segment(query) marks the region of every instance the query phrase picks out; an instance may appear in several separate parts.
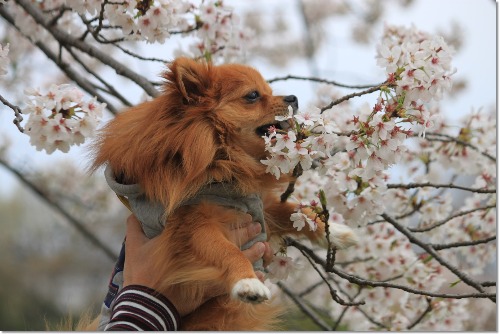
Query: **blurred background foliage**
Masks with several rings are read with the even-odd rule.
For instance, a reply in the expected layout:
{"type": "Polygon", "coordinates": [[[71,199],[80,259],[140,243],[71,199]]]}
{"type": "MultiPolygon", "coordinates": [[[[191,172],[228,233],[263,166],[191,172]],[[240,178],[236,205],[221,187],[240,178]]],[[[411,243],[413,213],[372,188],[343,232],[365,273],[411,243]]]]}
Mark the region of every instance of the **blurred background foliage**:
{"type": "MultiPolygon", "coordinates": [[[[86,240],[57,212],[49,207],[35,194],[28,188],[19,185],[7,195],[0,196],[0,222],[2,229],[0,236],[0,308],[0,329],[8,331],[38,331],[53,327],[70,317],[76,321],[81,313],[90,310],[97,312],[106,291],[106,284],[114,262],[100,250],[86,240]]],[[[118,254],[124,232],[125,210],[119,210],[110,214],[112,210],[96,219],[99,210],[91,210],[84,213],[80,212],[79,216],[90,218],[81,220],[85,226],[91,229],[99,226],[99,238],[118,254]]],[[[72,194],[68,191],[60,193],[61,197],[70,198],[72,194]]],[[[42,183],[44,179],[40,174],[37,183],[42,183]]],[[[64,203],[65,208],[71,203],[64,203]]]]}

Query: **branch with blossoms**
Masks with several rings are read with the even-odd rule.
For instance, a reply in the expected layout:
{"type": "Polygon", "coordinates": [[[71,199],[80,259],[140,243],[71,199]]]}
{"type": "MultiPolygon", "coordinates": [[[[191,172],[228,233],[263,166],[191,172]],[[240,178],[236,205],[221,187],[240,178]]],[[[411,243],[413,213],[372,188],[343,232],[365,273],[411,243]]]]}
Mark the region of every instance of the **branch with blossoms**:
{"type": "MultiPolygon", "coordinates": [[[[137,2],[134,7],[126,2],[92,1],[79,4],[53,3],[49,4],[20,0],[6,3],[0,7],[0,16],[47,56],[67,77],[75,82],[84,92],[96,98],[99,105],[105,105],[108,111],[115,113],[118,109],[113,99],[125,106],[131,106],[130,102],[116,90],[111,82],[98,74],[95,68],[109,67],[119,76],[136,84],[150,96],[155,97],[160,93],[155,86],[139,73],[118,61],[113,53],[117,50],[142,61],[164,61],[160,59],[144,58],[128,50],[122,45],[124,41],[131,42],[163,43],[174,34],[192,35],[194,42],[187,50],[178,51],[194,58],[203,57],[209,60],[230,59],[241,50],[242,41],[250,39],[250,31],[235,29],[233,21],[238,20],[231,10],[218,1],[203,3],[198,6],[182,1],[137,2]],[[72,64],[80,64],[80,70],[72,64]],[[80,36],[74,31],[83,31],[80,36]]],[[[70,137],[56,139],[61,143],[60,147],[66,152],[69,146],[80,143],[83,139],[70,137]]],[[[18,127],[21,131],[19,113],[22,108],[14,110],[18,127]]],[[[93,133],[74,132],[79,135],[90,136],[93,133]]],[[[48,143],[48,152],[53,152],[54,146],[48,143]]],[[[44,149],[42,142],[37,148],[44,149]]],[[[64,113],[60,119],[67,119],[64,113]]],[[[56,144],[55,149],[60,149],[56,144]]]]}
{"type": "MultiPolygon", "coordinates": [[[[365,287],[380,289],[387,300],[395,293],[391,289],[401,290],[415,305],[412,312],[406,311],[398,314],[405,328],[412,329],[436,322],[441,309],[454,305],[459,309],[460,303],[450,301],[471,298],[484,298],[496,302],[496,294],[486,290],[485,283],[473,278],[469,271],[480,272],[478,260],[482,269],[494,254],[496,191],[492,186],[495,178],[494,135],[495,122],[492,115],[476,114],[472,120],[467,120],[456,135],[448,133],[450,129],[431,103],[438,101],[450,87],[450,79],[455,70],[450,66],[451,52],[442,38],[423,33],[413,28],[387,27],[382,43],[378,47],[378,64],[386,68],[388,77],[384,84],[344,96],[321,108],[312,107],[295,115],[291,111],[286,117],[276,117],[277,121],[290,123],[288,129],[271,129],[264,138],[269,157],[262,162],[276,178],[291,173],[295,177],[282,197],[298,200],[298,211],[290,217],[297,229],[317,227],[311,212],[327,212],[325,224],[332,230],[351,227],[365,243],[346,253],[331,243],[331,236],[327,236],[328,250],[320,256],[311,248],[289,238],[283,244],[294,247],[313,264],[319,264],[325,272],[341,277],[334,289],[329,282],[332,277],[321,274],[326,291],[341,291],[341,299],[352,300],[354,296],[366,303],[342,312],[341,318],[360,317],[377,327],[388,329],[400,328],[383,321],[385,313],[370,306],[370,299],[378,297],[365,287]],[[429,172],[445,170],[442,166],[460,173],[474,174],[477,178],[474,185],[460,185],[452,180],[448,183],[438,182],[429,172]],[[449,294],[436,291],[444,282],[444,272],[455,277],[453,287],[459,282],[474,289],[477,293],[449,294]],[[363,107],[353,113],[341,102],[376,92],[378,96],[373,107],[363,107]],[[450,190],[461,190],[470,198],[463,210],[452,214],[450,190]],[[398,166],[408,171],[406,182],[391,182],[387,169],[398,166]],[[474,166],[467,170],[460,161],[464,158],[472,159],[474,166]],[[338,259],[349,264],[340,271],[335,263],[338,259]],[[428,297],[447,299],[445,303],[429,302],[428,297]],[[366,261],[360,261],[362,253],[373,255],[366,261]],[[479,224],[486,218],[488,225],[479,224]],[[416,238],[417,230],[423,235],[416,238]],[[408,285],[400,284],[406,280],[408,285]]],[[[332,295],[332,300],[338,305],[344,304],[332,295]]]]}
{"type": "MultiPolygon", "coordinates": [[[[361,286],[365,286],[370,288],[379,287],[399,289],[413,294],[422,295],[430,297],[459,299],[474,298],[487,298],[489,299],[497,297],[495,293],[488,293],[484,292],[480,293],[467,293],[461,294],[439,293],[412,288],[412,287],[389,282],[386,280],[377,281],[368,279],[347,273],[345,270],[338,269],[337,267],[331,267],[330,272],[351,283],[361,286]]],[[[287,245],[292,246],[298,249],[306,256],[317,264],[321,266],[326,270],[327,268],[327,262],[320,256],[319,256],[307,246],[292,238],[287,238],[285,241],[287,245]]],[[[483,286],[484,283],[479,282],[483,286]]]]}
{"type": "MultiPolygon", "coordinates": [[[[286,238],[287,245],[297,248],[309,260],[321,266],[328,275],[328,279],[334,281],[342,293],[346,295],[346,298],[352,301],[359,300],[359,295],[367,295],[362,291],[369,291],[375,288],[394,289],[404,291],[415,295],[424,296],[424,300],[429,301],[429,298],[461,299],[476,298],[494,298],[494,293],[455,294],[443,293],[437,293],[414,288],[396,283],[389,282],[388,280],[376,281],[353,275],[334,267],[327,271],[327,265],[325,260],[314,252],[307,246],[291,238],[286,238]],[[357,292],[348,293],[343,287],[346,286],[338,282],[338,278],[346,280],[349,285],[353,284],[358,287],[357,292]]],[[[371,323],[380,328],[388,329],[392,328],[376,320],[366,311],[360,305],[366,304],[365,300],[353,304],[359,305],[353,308],[349,307],[344,308],[335,324],[334,328],[336,328],[340,322],[345,316],[348,310],[354,309],[362,314],[371,323]]],[[[299,299],[289,288],[286,292],[301,309],[306,308],[308,312],[303,312],[311,317],[318,325],[317,319],[321,317],[309,306],[307,306],[309,302],[303,299],[299,299]]],[[[406,329],[410,329],[414,327],[421,321],[423,321],[423,317],[417,315],[412,324],[408,323],[406,329]]],[[[427,306],[422,312],[422,314],[430,312],[427,306]]],[[[283,289],[283,284],[279,287],[283,289]]],[[[323,328],[324,325],[318,324],[323,328]]]]}

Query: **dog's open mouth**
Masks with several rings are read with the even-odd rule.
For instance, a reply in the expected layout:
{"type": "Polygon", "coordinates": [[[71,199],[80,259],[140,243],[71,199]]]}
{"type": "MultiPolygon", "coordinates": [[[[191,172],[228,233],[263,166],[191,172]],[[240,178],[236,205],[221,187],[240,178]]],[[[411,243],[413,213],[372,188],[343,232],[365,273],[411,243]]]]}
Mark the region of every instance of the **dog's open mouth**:
{"type": "Polygon", "coordinates": [[[263,136],[267,134],[273,129],[286,131],[287,130],[291,127],[290,123],[287,121],[279,121],[281,122],[276,121],[276,122],[263,125],[257,128],[256,131],[257,135],[262,136],[263,136]]]}

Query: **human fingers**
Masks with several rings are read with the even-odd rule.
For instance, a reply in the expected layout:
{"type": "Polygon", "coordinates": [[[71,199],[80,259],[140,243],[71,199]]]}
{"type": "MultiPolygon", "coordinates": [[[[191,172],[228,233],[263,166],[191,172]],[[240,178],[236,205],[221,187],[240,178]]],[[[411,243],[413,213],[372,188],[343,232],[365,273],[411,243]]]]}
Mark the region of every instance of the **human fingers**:
{"type": "Polygon", "coordinates": [[[259,234],[261,233],[262,229],[261,225],[257,222],[253,222],[251,215],[247,214],[237,215],[237,221],[232,225],[232,229],[229,232],[228,239],[232,242],[239,246],[246,244],[249,241],[255,238],[259,234]]]}
{"type": "Polygon", "coordinates": [[[249,248],[245,250],[242,251],[245,257],[252,263],[253,263],[261,259],[264,254],[266,247],[264,243],[262,242],[257,242],[249,248]]]}
{"type": "Polygon", "coordinates": [[[263,256],[262,255],[263,261],[263,266],[266,267],[272,262],[273,254],[274,256],[273,251],[268,242],[264,242],[265,248],[265,250],[263,256]]]}
{"type": "Polygon", "coordinates": [[[127,225],[125,245],[125,258],[123,278],[124,280],[123,286],[135,284],[146,286],[154,289],[158,283],[159,277],[155,276],[154,263],[145,259],[148,257],[155,248],[154,241],[147,238],[143,231],[140,223],[133,214],[127,218],[127,225]]]}
{"type": "MultiPolygon", "coordinates": [[[[263,242],[264,248],[264,252],[262,256],[263,262],[263,266],[266,267],[271,263],[273,255],[273,251],[268,242],[263,242]]],[[[255,273],[258,279],[262,282],[264,282],[266,278],[264,273],[260,271],[256,271],[255,273]]],[[[248,253],[248,256],[252,257],[252,259],[249,259],[251,262],[253,258],[254,258],[258,256],[259,252],[255,252],[257,253],[253,254],[248,253]]],[[[257,260],[259,259],[258,257],[257,260]]]]}
{"type": "Polygon", "coordinates": [[[130,215],[127,219],[126,236],[126,242],[125,240],[126,249],[132,250],[132,251],[139,248],[149,240],[145,235],[141,227],[140,223],[134,215],[130,215]]]}

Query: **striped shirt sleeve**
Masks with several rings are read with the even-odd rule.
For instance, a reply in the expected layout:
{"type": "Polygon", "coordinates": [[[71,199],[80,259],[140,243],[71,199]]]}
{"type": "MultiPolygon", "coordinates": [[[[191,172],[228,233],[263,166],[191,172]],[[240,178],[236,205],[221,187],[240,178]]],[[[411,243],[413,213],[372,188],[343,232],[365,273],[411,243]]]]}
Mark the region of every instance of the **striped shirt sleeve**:
{"type": "Polygon", "coordinates": [[[137,331],[141,330],[148,331],[174,331],[179,329],[180,323],[180,316],[172,303],[164,296],[152,289],[144,286],[136,285],[131,285],[122,289],[119,293],[114,303],[110,321],[104,331],[137,331]]]}

